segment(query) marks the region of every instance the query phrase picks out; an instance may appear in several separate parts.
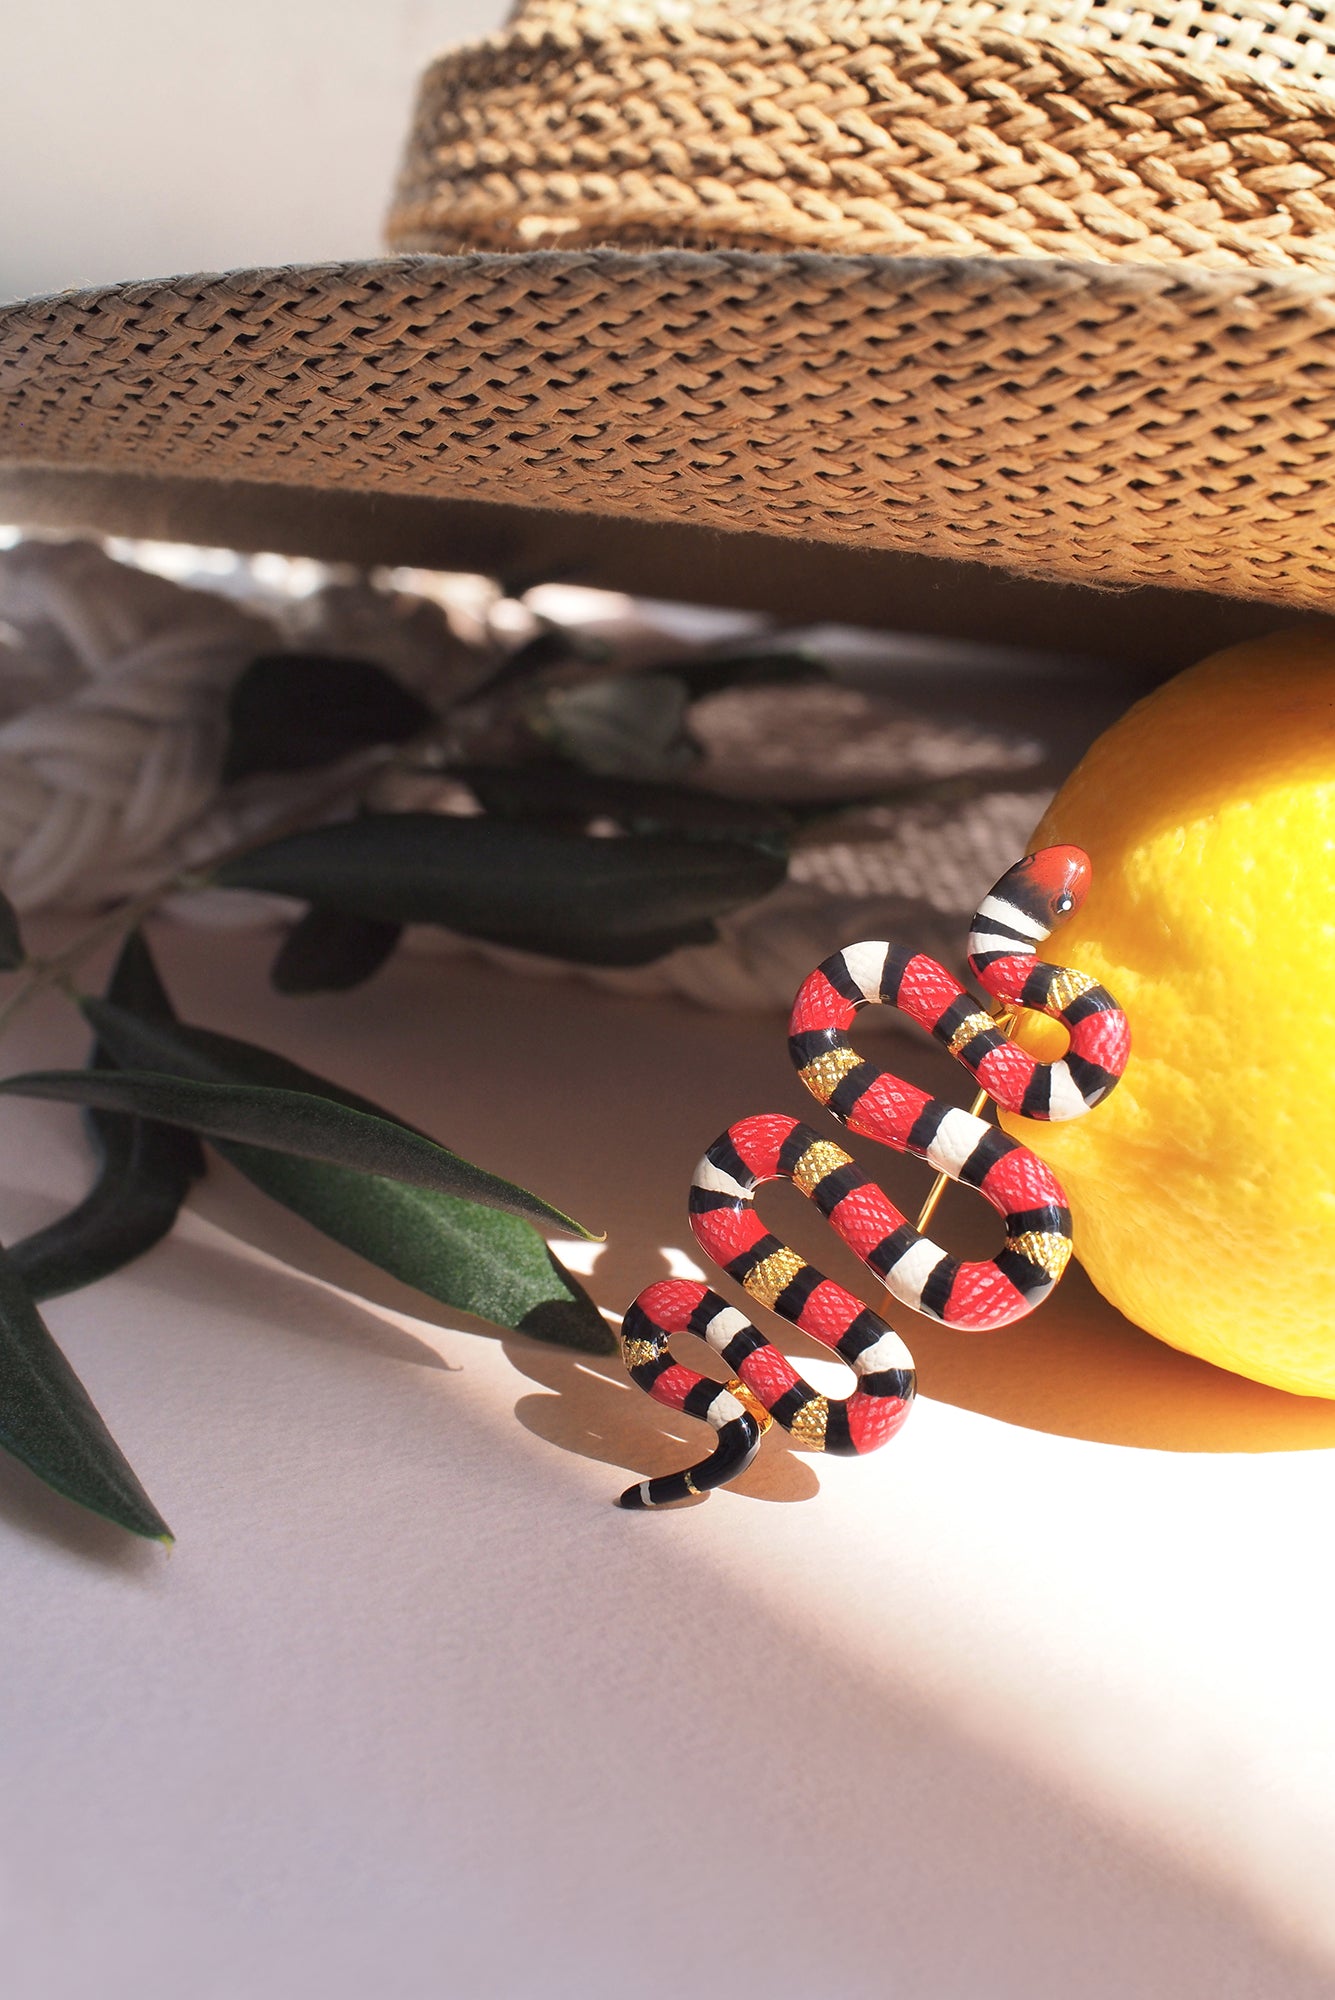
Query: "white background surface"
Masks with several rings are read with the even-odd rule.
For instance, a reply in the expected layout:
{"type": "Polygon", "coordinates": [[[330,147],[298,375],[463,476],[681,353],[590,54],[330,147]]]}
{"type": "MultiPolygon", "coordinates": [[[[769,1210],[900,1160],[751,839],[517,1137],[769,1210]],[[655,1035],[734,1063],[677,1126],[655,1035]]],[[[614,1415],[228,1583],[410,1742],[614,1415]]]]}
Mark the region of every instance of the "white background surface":
{"type": "MultiPolygon", "coordinates": [[[[899,1441],[867,1462],[813,1462],[771,1439],[742,1488],[667,1517],[625,1517],[609,1503],[624,1482],[697,1457],[704,1433],[672,1423],[607,1364],[467,1330],[359,1267],[216,1167],[174,1239],[122,1278],[48,1307],[48,1317],[180,1539],[170,1559],[88,1519],[0,1459],[0,1961],[12,2000],[435,2000],[435,1996],[837,1996],[837,2000],[1309,2000],[1335,1994],[1335,1654],[1329,1555],[1335,1506],[1335,1406],[1282,1397],[1174,1355],[1118,1321],[1073,1274],[1036,1321],[980,1341],[906,1324],[925,1392],[899,1441]]],[[[199,267],[373,253],[419,65],[435,48],[498,23],[494,0],[237,0],[225,8],[154,1],[23,0],[6,10],[0,295],[199,267]]],[[[160,945],[186,1013],[272,1044],[409,1114],[464,1151],[610,1231],[589,1282],[611,1309],[689,1253],[684,1187],[703,1145],[734,1116],[807,1104],[787,1065],[780,1022],[731,1019],[405,959],[359,995],[293,1003],[267,993],[262,943],[172,933],[160,945]]],[[[73,1115],[9,1102],[0,1121],[0,1236],[35,1228],[81,1192],[88,1168],[73,1115]]],[[[53,1010],[6,1046],[5,1068],[82,1058],[78,1025],[53,1010]]],[[[805,1249],[840,1267],[797,1201],[776,1208],[805,1249]]],[[[949,1241],[980,1224],[963,1196],[942,1211],[949,1241]]],[[[921,1183],[877,1162],[907,1204],[921,1183]]]]}
{"type": "MultiPolygon", "coordinates": [[[[899,1439],[871,1460],[822,1463],[768,1441],[744,1488],[665,1516],[626,1516],[609,1503],[627,1479],[691,1461],[706,1438],[625,1384],[616,1366],[458,1328],[215,1169],[176,1237],[119,1279],[48,1307],[49,1318],[180,1540],[172,1556],[128,1541],[1,1464],[0,1947],[13,2000],[271,2000],[439,1996],[894,1995],[896,2000],[1310,2000],[1335,1993],[1335,1771],[1329,1545],[1335,1494],[1335,1408],[1247,1385],[1161,1348],[1098,1305],[1077,1275],[1025,1326],[974,1340],[909,1323],[925,1392],[899,1439]]],[[[691,1165],[716,1130],[749,1110],[807,1107],[774,1019],[730,1018],[409,958],[353,996],[280,1001],[262,980],[269,942],[162,931],[159,950],[185,1014],[280,1046],[610,1231],[589,1283],[614,1308],[691,1247],[682,1210],[691,1165]]],[[[35,1227],[81,1190],[87,1169],[73,1114],[10,1101],[0,1122],[0,1235],[35,1227]]],[[[81,1057],[78,1025],[54,1012],[13,1037],[5,1066],[81,1057]]],[[[779,1225],[834,1269],[827,1233],[794,1196],[779,1225]]],[[[942,1210],[946,1240],[988,1227],[959,1193],[942,1210]]],[[[890,1190],[911,1201],[921,1170],[877,1156],[890,1190]]],[[[962,1072],[942,1060],[931,1074],[958,1094],[962,1072]]]]}
{"type": "Polygon", "coordinates": [[[502,0],[119,0],[7,0],[2,10],[5,114],[0,120],[0,299],[74,286],[240,266],[374,255],[409,120],[417,73],[435,52],[498,27],[509,8],[502,0]]]}

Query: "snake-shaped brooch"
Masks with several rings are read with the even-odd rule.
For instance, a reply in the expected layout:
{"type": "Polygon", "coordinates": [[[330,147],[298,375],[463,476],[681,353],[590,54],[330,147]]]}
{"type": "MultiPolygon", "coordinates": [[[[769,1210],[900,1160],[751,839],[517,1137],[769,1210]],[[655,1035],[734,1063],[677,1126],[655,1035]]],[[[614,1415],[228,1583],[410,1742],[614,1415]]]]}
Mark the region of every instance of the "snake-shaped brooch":
{"type": "Polygon", "coordinates": [[[843,1400],[815,1391],[746,1316],[703,1282],[669,1278],[643,1289],[626,1313],[620,1335],[623,1360],[634,1381],[663,1406],[707,1421],[716,1433],[712,1454],[691,1469],[635,1484],[619,1497],[624,1508],[657,1507],[702,1493],[737,1477],[751,1462],[771,1421],[808,1449],[862,1455],[886,1443],[902,1425],[916,1391],[914,1364],[905,1343],[885,1320],[765,1229],[753,1205],[757,1188],[785,1178],[809,1198],[892,1296],[916,1312],[956,1329],[983,1332],[1032,1312],[1060,1279],[1072,1251],[1071,1215],[1059,1182],[1031,1150],[976,1115],[985,1100],[1034,1120],[1081,1117],[1105,1098],[1125,1070],[1130,1044],[1126,1016],[1108,991],[1082,972],[1039,959],[1039,946],[1083,902],[1092,866],[1079,847],[1043,848],[1012,867],[982,901],[971,926],[966,955],[971,973],[1004,1011],[995,1019],[935,959],[884,941],[864,941],[835,953],[810,974],[797,995],[788,1031],[790,1054],[806,1087],[846,1128],[927,1162],[941,1177],[976,1187],[1004,1219],[1005,1245],[992,1259],[961,1262],[921,1232],[933,1201],[913,1226],[841,1147],[792,1116],[762,1114],[736,1122],[711,1146],[696,1170],[689,1197],[692,1232],[713,1263],[757,1301],[833,1350],[853,1370],[857,1387],[843,1400]],[[893,1006],[924,1028],[975,1075],[981,1090],[972,1112],[935,1097],[858,1056],[847,1035],[855,1016],[868,1003],[893,1006]],[[1006,1013],[1020,1008],[1045,1013],[1067,1029],[1070,1047],[1060,1060],[1041,1062],[1008,1038],[1006,1013]],[[669,1341],[684,1332],[700,1336],[720,1357],[733,1379],[725,1386],[674,1360],[669,1341]]]}

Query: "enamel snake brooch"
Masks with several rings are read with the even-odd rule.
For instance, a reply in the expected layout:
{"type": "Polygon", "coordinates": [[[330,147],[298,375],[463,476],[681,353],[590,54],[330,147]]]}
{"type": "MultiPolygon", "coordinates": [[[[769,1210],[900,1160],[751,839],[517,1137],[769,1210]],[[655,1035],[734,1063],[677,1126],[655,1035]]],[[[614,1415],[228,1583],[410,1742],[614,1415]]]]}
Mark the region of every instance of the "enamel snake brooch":
{"type": "Polygon", "coordinates": [[[755,1192],[765,1182],[786,1178],[809,1198],[892,1296],[916,1312],[961,1331],[987,1331],[1024,1317],[1052,1291],[1072,1254],[1071,1217],[1061,1185],[1032,1151],[977,1116],[986,1101],[1039,1121],[1077,1118],[1100,1103],[1123,1073],[1130,1050],[1127,1018],[1108,991],[1081,972],[1039,959],[1038,949],[1088,892],[1092,865],[1078,847],[1042,849],[1013,866],[983,900],[972,922],[967,951],[969,970],[1004,1011],[995,1019],[936,960],[881,940],[856,943],[826,959],[800,987],[790,1021],[789,1052],[806,1087],[845,1127],[923,1160],[938,1172],[938,1184],[914,1227],[842,1148],[792,1116],[758,1115],[733,1124],[710,1148],[697,1168],[689,1196],[692,1232],[713,1263],[757,1301],[833,1350],[852,1369],[857,1385],[845,1400],[820,1395],[742,1312],[702,1282],[669,1278],[646,1287],[626,1312],[620,1335],[622,1358],[634,1381],[660,1404],[708,1422],[716,1433],[712,1454],[691,1469],[632,1485],[619,1498],[625,1508],[659,1507],[723,1485],[748,1467],[772,1421],[807,1449],[862,1455],[888,1442],[905,1420],[916,1386],[912,1356],[890,1324],[766,1230],[754,1209],[755,1192]],[[971,1112],[932,1096],[859,1056],[847,1037],[855,1015],[867,1003],[893,1006],[926,1029],[972,1072],[981,1088],[971,1112]],[[991,1260],[961,1262],[921,1232],[947,1179],[976,1187],[1004,1219],[1005,1245],[991,1260]],[[1010,1012],[1037,1010],[1064,1024],[1071,1042],[1063,1059],[1042,1063],[1007,1038],[1010,1012]],[[732,1373],[725,1386],[674,1360],[670,1340],[683,1332],[701,1336],[732,1373]]]}

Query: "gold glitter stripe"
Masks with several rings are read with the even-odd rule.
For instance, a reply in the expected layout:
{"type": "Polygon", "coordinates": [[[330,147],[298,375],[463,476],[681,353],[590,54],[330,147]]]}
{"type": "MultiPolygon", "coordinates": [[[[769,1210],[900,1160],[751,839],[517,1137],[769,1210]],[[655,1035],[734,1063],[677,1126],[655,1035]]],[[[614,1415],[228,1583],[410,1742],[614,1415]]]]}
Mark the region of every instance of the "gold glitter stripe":
{"type": "Polygon", "coordinates": [[[772,1415],[743,1381],[734,1375],[725,1386],[753,1417],[763,1432],[769,1429],[774,1421],[772,1415]]]}
{"type": "Polygon", "coordinates": [[[623,1363],[629,1371],[647,1363],[658,1360],[665,1353],[666,1341],[658,1337],[650,1338],[622,1339],[623,1363]]]}
{"type": "Polygon", "coordinates": [[[1060,968],[1050,986],[1048,996],[1048,1004],[1063,1010],[1075,1000],[1096,987],[1098,982],[1088,975],[1073,968],[1060,968]]]}
{"type": "Polygon", "coordinates": [[[822,1104],[827,1104],[839,1083],[850,1071],[859,1066],[861,1060],[850,1047],[828,1049],[799,1071],[800,1079],[822,1104]]]}
{"type": "Polygon", "coordinates": [[[992,1016],[984,1011],[977,1011],[965,1017],[954,1031],[946,1045],[949,1052],[953,1055],[983,1032],[995,1028],[996,1024],[992,1016]]]}
{"type": "Polygon", "coordinates": [[[1021,1253],[1027,1260],[1044,1271],[1053,1283],[1060,1278],[1070,1258],[1072,1247],[1070,1237],[1054,1232],[1028,1231],[1008,1239],[1007,1248],[1021,1253]]]}
{"type": "Polygon", "coordinates": [[[837,1145],[827,1140],[817,1140],[810,1145],[798,1161],[792,1173],[793,1184],[806,1196],[810,1196],[823,1180],[838,1169],[851,1163],[851,1157],[837,1145]]]}
{"type": "Polygon", "coordinates": [[[799,1411],[788,1428],[794,1440],[814,1450],[823,1450],[825,1446],[829,1407],[828,1398],[822,1395],[816,1397],[799,1411]]]}
{"type": "Polygon", "coordinates": [[[771,1307],[793,1277],[805,1268],[805,1260],[789,1248],[781,1247],[756,1265],[742,1281],[747,1292],[765,1306],[771,1307]]]}

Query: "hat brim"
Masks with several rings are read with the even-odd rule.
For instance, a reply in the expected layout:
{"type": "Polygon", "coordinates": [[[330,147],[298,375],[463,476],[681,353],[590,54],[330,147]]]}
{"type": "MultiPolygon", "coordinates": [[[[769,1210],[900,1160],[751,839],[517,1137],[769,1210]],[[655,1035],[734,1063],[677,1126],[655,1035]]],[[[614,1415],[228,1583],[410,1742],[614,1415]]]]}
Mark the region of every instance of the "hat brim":
{"type": "Polygon", "coordinates": [[[795,625],[832,621],[910,633],[1028,646],[1058,655],[1122,661],[1160,673],[1174,671],[1225,645],[1272,630],[1284,617],[1270,604],[1159,588],[1108,589],[1019,578],[997,568],[905,553],[718,530],[686,523],[623,520],[505,505],[245,482],[0,466],[0,519],[37,529],[75,531],[312,556],[332,562],[461,570],[498,576],[512,592],[538,581],[563,580],[646,596],[754,610],[795,625]]]}
{"type": "Polygon", "coordinates": [[[1318,277],[1014,260],[583,250],[436,256],[191,277],[60,295],[0,309],[0,509],[11,518],[349,557],[508,569],[528,563],[661,589],[656,541],[700,596],[748,597],[747,575],[770,574],[790,611],[818,568],[845,583],[821,609],[855,615],[890,575],[927,600],[961,562],[990,571],[1093,589],[1141,587],[1257,600],[1224,634],[1274,621],[1261,604],[1323,610],[1335,603],[1335,531],[1330,527],[1335,384],[1335,281],[1318,277]],[[911,559],[887,572],[881,552],[911,559]]]}

